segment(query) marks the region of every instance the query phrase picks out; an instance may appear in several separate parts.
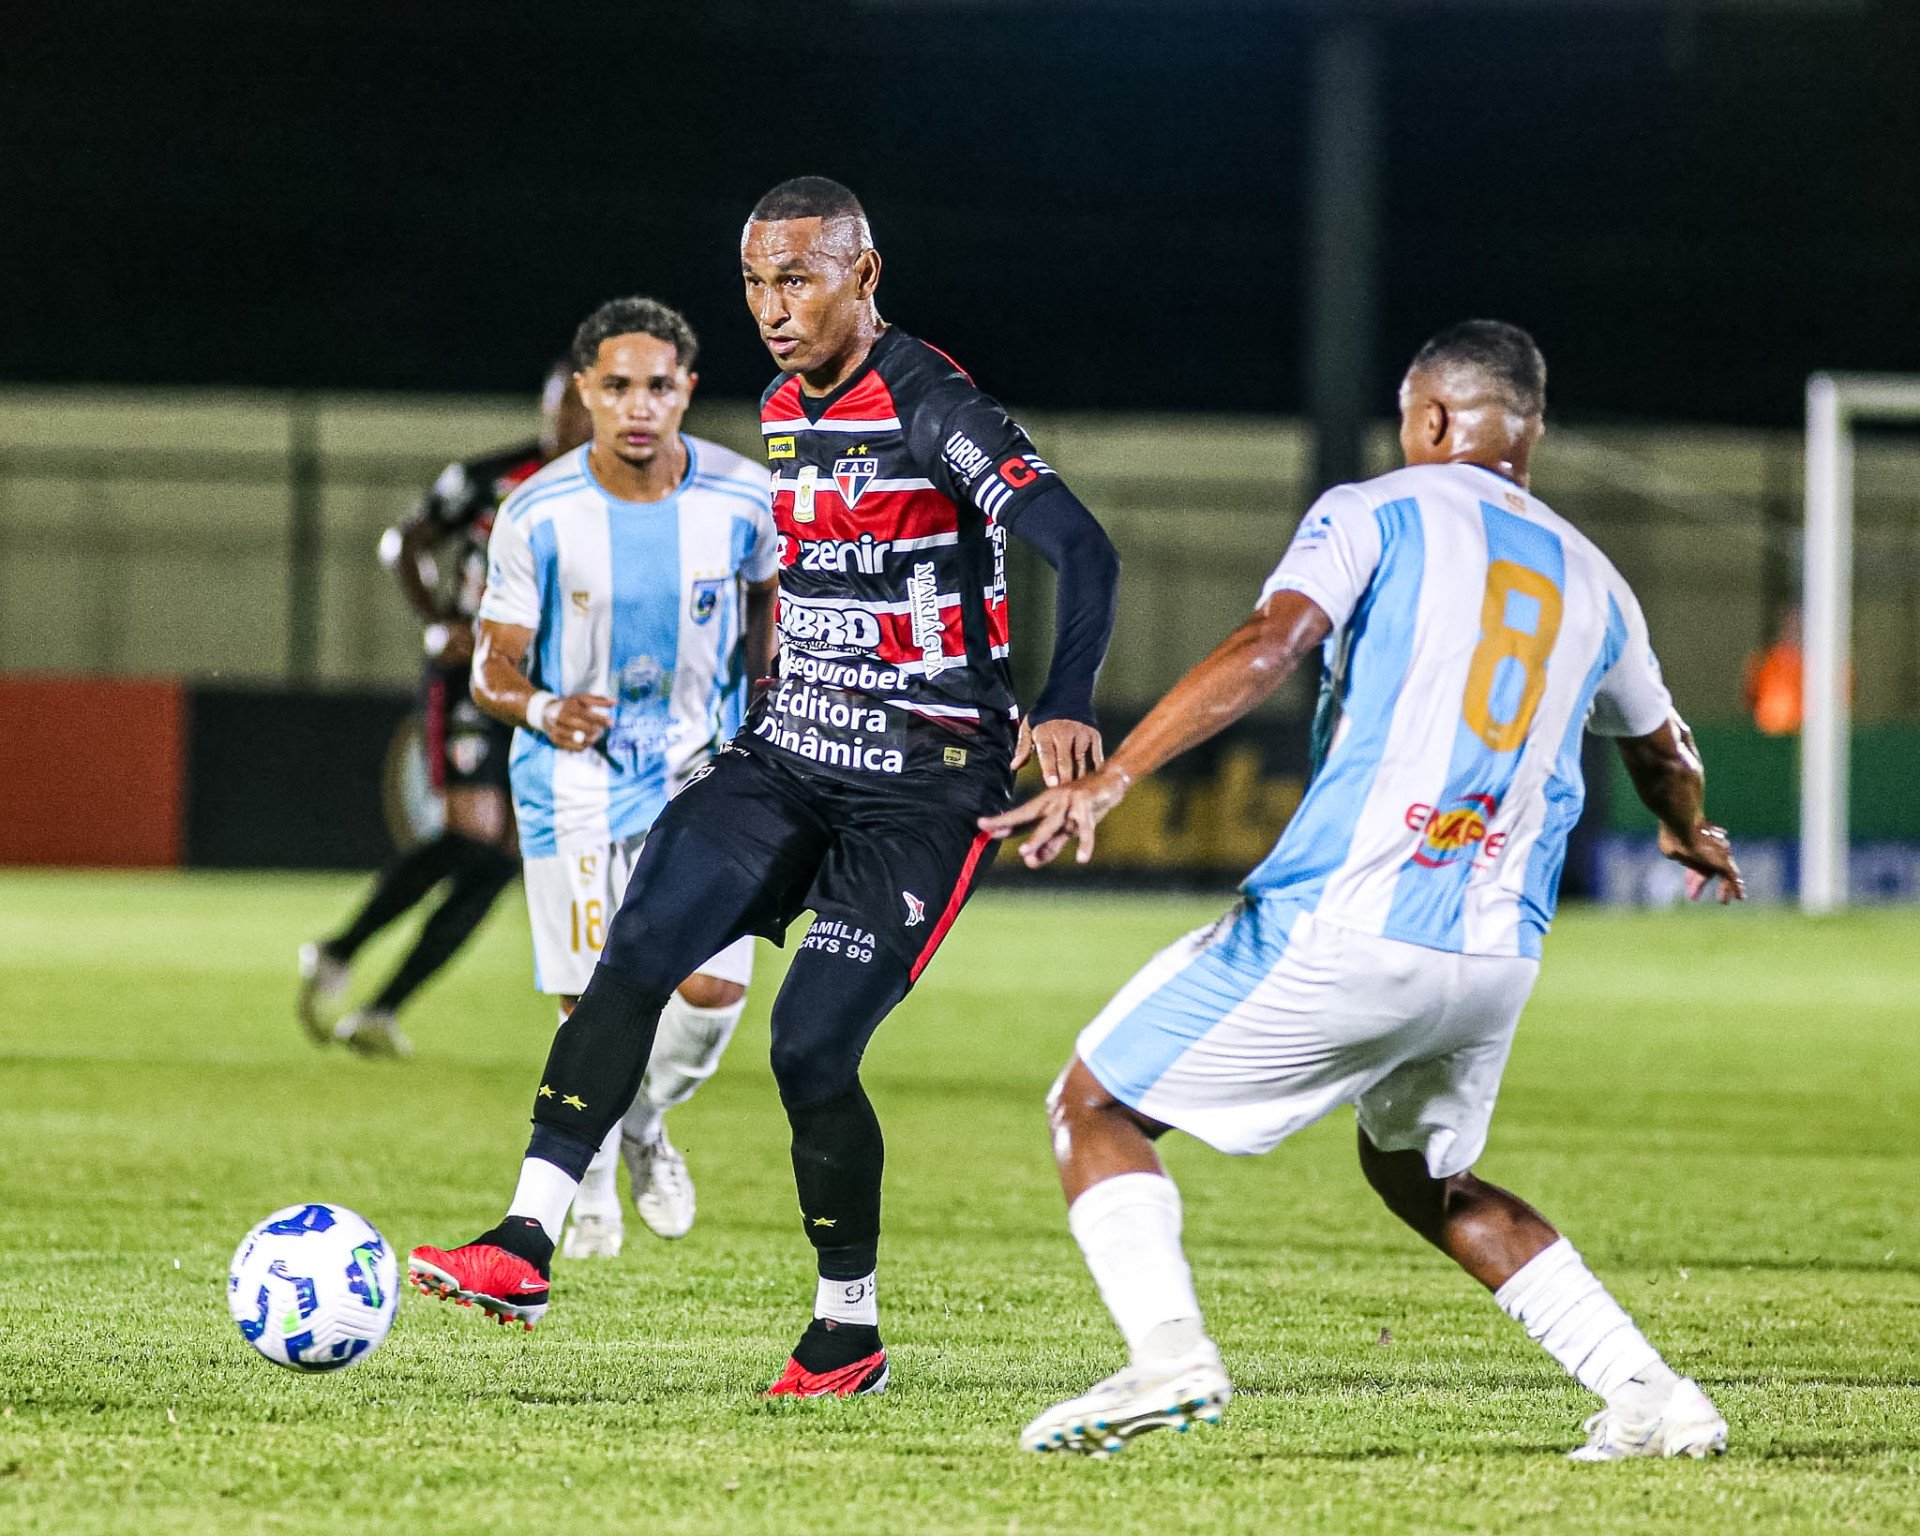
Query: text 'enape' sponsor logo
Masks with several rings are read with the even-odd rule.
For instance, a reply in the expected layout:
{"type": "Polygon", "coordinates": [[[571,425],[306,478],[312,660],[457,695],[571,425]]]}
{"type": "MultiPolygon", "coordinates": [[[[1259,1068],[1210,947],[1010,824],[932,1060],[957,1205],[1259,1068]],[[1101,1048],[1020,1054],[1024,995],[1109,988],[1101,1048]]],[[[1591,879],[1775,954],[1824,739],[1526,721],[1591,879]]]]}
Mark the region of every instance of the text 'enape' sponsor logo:
{"type": "Polygon", "coordinates": [[[837,460],[833,467],[833,478],[844,506],[850,510],[855,506],[878,473],[878,459],[873,457],[844,457],[837,460]]]}
{"type": "Polygon", "coordinates": [[[798,644],[829,646],[838,649],[869,650],[877,648],[881,639],[878,621],[873,614],[857,609],[844,609],[812,606],[783,595],[780,604],[778,627],[783,638],[798,644]]]}
{"type": "Polygon", "coordinates": [[[1507,840],[1507,833],[1488,834],[1488,823],[1498,807],[1495,797],[1475,794],[1466,796],[1443,809],[1420,803],[1407,807],[1404,824],[1411,830],[1423,833],[1420,846],[1413,852],[1413,862],[1429,868],[1445,867],[1464,858],[1474,858],[1478,849],[1484,856],[1483,865],[1497,859],[1507,840]]]}
{"type": "Polygon", "coordinates": [[[925,659],[925,673],[930,678],[953,667],[963,665],[965,659],[946,656],[944,649],[944,631],[941,618],[936,567],[930,560],[916,563],[908,584],[908,601],[914,641],[925,659]]]}
{"type": "Polygon", "coordinates": [[[796,444],[795,437],[791,435],[775,435],[767,439],[767,455],[770,460],[792,459],[796,457],[796,444]]]}

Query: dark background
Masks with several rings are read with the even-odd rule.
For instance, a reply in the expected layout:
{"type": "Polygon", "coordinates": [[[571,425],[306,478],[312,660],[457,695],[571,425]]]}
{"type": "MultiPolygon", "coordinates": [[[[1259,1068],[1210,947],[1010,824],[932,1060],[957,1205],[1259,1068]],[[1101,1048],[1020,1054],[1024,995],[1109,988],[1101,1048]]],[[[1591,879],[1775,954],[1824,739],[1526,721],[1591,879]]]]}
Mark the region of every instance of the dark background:
{"type": "MultiPolygon", "coordinates": [[[[1306,20],[1293,5],[967,8],[705,0],[554,5],[312,3],[288,8],[193,0],[162,9],[71,0],[9,30],[0,111],[0,264],[7,278],[0,379],[489,391],[527,389],[586,308],[616,292],[648,290],[684,307],[706,339],[705,391],[756,395],[771,373],[739,307],[733,252],[743,214],[770,182],[806,171],[840,176],[866,199],[887,264],[884,312],[956,354],[989,388],[1026,406],[1291,411],[1301,405],[1306,20]]],[[[1386,20],[1380,402],[1422,336],[1466,313],[1493,313],[1534,327],[1548,351],[1563,411],[1787,424],[1798,419],[1804,376],[1814,368],[1920,369],[1920,5],[1876,0],[1813,14],[1757,9],[1440,7],[1403,0],[1386,20]]]]}

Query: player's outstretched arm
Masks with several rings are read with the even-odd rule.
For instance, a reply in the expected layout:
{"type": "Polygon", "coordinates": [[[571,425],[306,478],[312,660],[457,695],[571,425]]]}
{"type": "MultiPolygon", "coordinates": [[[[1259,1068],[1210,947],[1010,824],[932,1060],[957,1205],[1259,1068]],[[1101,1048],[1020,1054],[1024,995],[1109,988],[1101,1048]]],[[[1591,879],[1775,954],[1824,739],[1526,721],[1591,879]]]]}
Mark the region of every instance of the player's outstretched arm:
{"type": "Polygon", "coordinates": [[[1655,731],[1641,737],[1621,737],[1617,745],[1640,800],[1660,819],[1659,845],[1664,855],[1686,868],[1689,899],[1698,899],[1711,882],[1719,880],[1718,900],[1723,904],[1745,898],[1745,887],[1725,831],[1704,817],[1704,768],[1689,728],[1676,712],[1655,731]]]}
{"type": "Polygon", "coordinates": [[[533,629],[482,618],[477,625],[478,634],[470,687],[475,704],[496,719],[546,735],[555,746],[567,751],[584,751],[599,741],[610,725],[613,700],[598,695],[578,694],[561,697],[536,689],[525,674],[525,657],[535,635],[533,629]]]}
{"type": "Polygon", "coordinates": [[[1020,853],[1030,868],[1053,861],[1071,840],[1078,843],[1077,862],[1086,863],[1093,855],[1095,826],[1123,797],[1134,782],[1234,723],[1271,695],[1295,668],[1301,657],[1322,643],[1333,627],[1326,613],[1302,593],[1283,589],[1270,596],[1256,613],[1191,670],[1157,704],[1099,770],[1076,782],[1052,788],[999,816],[980,819],[982,829],[1001,839],[1024,827],[1032,829],[1020,853]]]}
{"type": "Polygon", "coordinates": [[[1119,557],[1100,523],[1066,486],[1055,483],[1007,515],[1007,529],[1039,552],[1056,573],[1056,636],[1046,684],[1022,727],[1012,766],[1017,770],[1030,755],[1037,755],[1045,784],[1052,786],[1073,782],[1102,765],[1103,746],[1093,705],[1094,688],[1109,644],[1117,610],[1119,557]]]}

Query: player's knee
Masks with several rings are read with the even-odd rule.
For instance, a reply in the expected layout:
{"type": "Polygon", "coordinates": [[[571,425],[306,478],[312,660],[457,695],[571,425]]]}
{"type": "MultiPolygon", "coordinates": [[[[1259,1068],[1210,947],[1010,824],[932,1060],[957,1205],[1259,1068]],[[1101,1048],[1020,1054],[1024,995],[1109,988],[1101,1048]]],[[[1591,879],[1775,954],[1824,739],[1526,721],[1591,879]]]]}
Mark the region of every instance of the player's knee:
{"type": "Polygon", "coordinates": [[[1048,1121],[1057,1145],[1065,1138],[1070,1139],[1077,1128],[1090,1125],[1104,1117],[1113,1116],[1132,1118],[1132,1112],[1119,1102],[1076,1055],[1050,1089],[1046,1100],[1048,1121]]]}
{"type": "Polygon", "coordinates": [[[681,999],[692,1007],[707,1009],[729,1008],[741,1002],[746,994],[746,988],[741,984],[702,973],[696,973],[684,981],[677,990],[681,999]]]}
{"type": "Polygon", "coordinates": [[[809,1106],[836,1098],[850,1090],[858,1080],[859,1057],[852,1053],[825,1045],[776,1036],[771,1052],[771,1065],[782,1104],[790,1108],[809,1106]]]}

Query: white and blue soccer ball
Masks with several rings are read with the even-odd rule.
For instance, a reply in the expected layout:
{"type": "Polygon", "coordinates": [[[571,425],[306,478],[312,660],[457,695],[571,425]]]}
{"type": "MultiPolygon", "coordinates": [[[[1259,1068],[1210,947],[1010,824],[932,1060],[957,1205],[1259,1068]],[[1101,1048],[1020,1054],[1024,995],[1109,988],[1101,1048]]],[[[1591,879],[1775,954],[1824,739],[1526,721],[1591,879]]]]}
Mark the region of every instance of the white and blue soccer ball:
{"type": "Polygon", "coordinates": [[[302,1372],[333,1371],[366,1358],[388,1335],[398,1304],[397,1258],[383,1237],[365,1218],[342,1206],[313,1203],[278,1210],[254,1227],[239,1244],[229,1269],[229,1309],[244,1338],[262,1355],[278,1365],[302,1372]]]}

